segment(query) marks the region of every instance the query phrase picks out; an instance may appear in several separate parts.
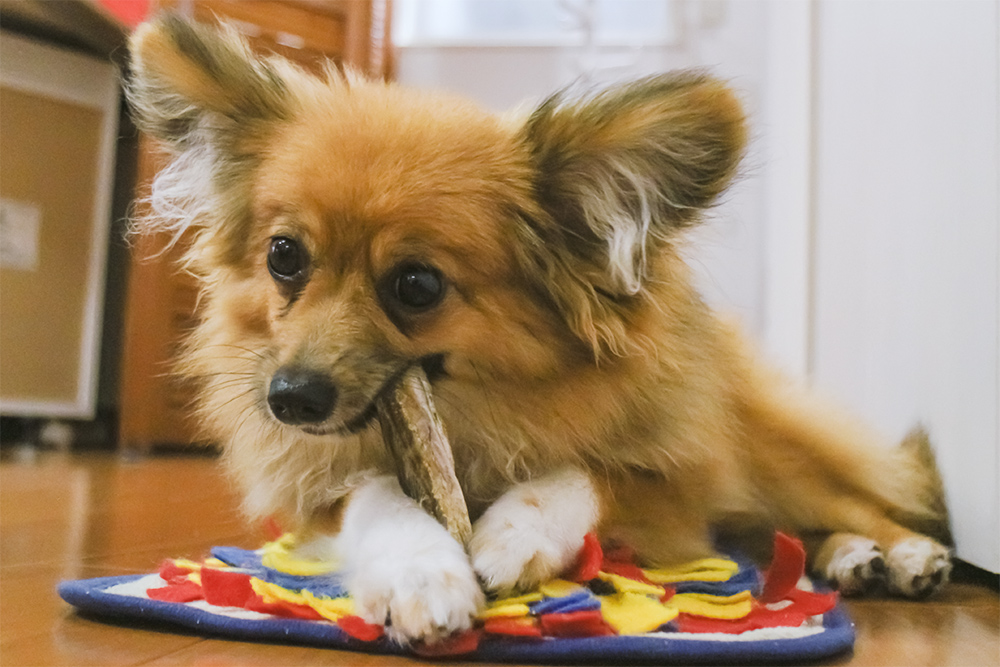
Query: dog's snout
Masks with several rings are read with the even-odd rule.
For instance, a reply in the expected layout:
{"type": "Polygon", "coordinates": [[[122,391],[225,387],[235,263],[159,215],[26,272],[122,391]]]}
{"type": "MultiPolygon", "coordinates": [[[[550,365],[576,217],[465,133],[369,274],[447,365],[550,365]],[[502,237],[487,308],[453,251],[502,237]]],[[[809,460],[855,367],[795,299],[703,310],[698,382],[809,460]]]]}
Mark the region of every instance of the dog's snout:
{"type": "Polygon", "coordinates": [[[283,367],[274,374],[269,387],[268,404],[274,416],[283,423],[291,425],[314,424],[324,421],[332,414],[337,398],[337,389],[333,382],[323,374],[311,370],[294,367],[283,367]]]}

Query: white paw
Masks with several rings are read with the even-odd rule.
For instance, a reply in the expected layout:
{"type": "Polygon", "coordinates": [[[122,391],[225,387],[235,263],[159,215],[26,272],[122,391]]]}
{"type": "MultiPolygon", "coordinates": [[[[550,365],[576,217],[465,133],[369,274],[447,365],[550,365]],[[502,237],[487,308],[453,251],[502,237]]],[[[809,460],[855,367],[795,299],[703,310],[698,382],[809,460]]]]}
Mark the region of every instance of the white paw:
{"type": "Polygon", "coordinates": [[[598,500],[588,477],[582,472],[570,469],[514,486],[492,505],[474,525],[470,549],[473,567],[489,590],[504,592],[516,590],[529,590],[544,581],[553,578],[571,566],[583,543],[584,536],[596,525],[598,514],[598,500]]]}
{"type": "Polygon", "coordinates": [[[387,554],[357,568],[348,582],[348,588],[355,602],[357,614],[370,623],[385,624],[388,638],[401,644],[417,641],[432,643],[453,633],[471,628],[475,614],[485,601],[475,574],[460,548],[457,553],[450,549],[435,549],[419,554],[387,554]]]}
{"type": "Polygon", "coordinates": [[[398,643],[405,644],[414,641],[434,642],[453,633],[471,628],[475,615],[484,603],[484,596],[466,553],[444,528],[403,494],[394,478],[376,478],[352,493],[337,540],[339,549],[344,556],[348,590],[354,599],[356,613],[368,622],[385,625],[387,636],[398,643]]]}
{"type": "Polygon", "coordinates": [[[571,565],[584,536],[574,549],[568,549],[548,536],[536,525],[521,524],[517,526],[499,521],[487,521],[474,535],[471,545],[473,567],[482,579],[488,590],[506,593],[515,590],[530,590],[538,584],[554,577],[571,565]]]}
{"type": "Polygon", "coordinates": [[[950,550],[928,537],[914,537],[897,543],[887,552],[888,578],[889,587],[892,592],[908,597],[915,598],[926,597],[947,582],[952,568],[950,550]]]}
{"type": "Polygon", "coordinates": [[[844,595],[849,596],[863,594],[885,579],[886,565],[883,554],[874,541],[866,538],[855,537],[836,549],[823,575],[844,595]]]}

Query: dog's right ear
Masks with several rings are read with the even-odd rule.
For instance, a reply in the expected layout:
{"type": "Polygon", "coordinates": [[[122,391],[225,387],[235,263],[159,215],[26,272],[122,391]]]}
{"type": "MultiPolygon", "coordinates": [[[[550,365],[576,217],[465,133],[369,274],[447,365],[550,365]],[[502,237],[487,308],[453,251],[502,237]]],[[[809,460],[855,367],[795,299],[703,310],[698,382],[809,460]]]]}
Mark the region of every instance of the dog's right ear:
{"type": "Polygon", "coordinates": [[[129,87],[129,97],[137,113],[137,122],[142,129],[176,149],[183,150],[199,129],[223,135],[242,132],[259,123],[279,119],[287,115],[287,87],[272,64],[254,57],[244,41],[231,28],[213,29],[166,13],[139,27],[130,39],[132,78],[129,87]]]}

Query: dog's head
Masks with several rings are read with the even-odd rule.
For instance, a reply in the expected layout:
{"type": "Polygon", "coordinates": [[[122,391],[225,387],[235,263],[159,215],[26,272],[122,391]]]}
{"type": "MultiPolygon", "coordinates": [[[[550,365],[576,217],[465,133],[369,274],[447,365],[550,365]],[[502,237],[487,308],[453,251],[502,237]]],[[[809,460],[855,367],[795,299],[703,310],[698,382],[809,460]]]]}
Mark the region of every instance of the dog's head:
{"type": "Polygon", "coordinates": [[[364,428],[373,416],[373,398],[410,364],[423,363],[433,375],[549,378],[571,363],[593,363],[595,356],[627,348],[630,318],[643,306],[676,231],[693,224],[727,185],[737,167],[746,137],[740,105],[722,83],[693,72],[655,77],[576,98],[557,94],[521,120],[500,119],[460,100],[415,92],[330,71],[325,78],[310,75],[281,60],[255,58],[238,37],[166,16],[139,28],[132,40],[134,77],[129,90],[141,127],[164,143],[173,159],[154,184],[149,226],[193,235],[189,266],[205,283],[205,318],[195,335],[189,370],[205,377],[216,410],[232,401],[312,433],[347,433],[364,428]]]}

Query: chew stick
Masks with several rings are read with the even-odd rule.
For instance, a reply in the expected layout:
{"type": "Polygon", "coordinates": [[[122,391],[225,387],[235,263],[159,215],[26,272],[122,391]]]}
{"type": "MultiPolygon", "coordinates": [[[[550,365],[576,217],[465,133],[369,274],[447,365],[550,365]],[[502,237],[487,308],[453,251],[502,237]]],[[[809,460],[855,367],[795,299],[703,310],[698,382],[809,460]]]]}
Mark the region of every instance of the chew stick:
{"type": "Polygon", "coordinates": [[[397,385],[376,403],[384,441],[396,464],[397,475],[403,491],[439,521],[462,546],[467,546],[471,535],[471,524],[464,496],[455,473],[453,454],[442,424],[434,406],[430,385],[422,368],[416,365],[406,372],[397,385]]]}

